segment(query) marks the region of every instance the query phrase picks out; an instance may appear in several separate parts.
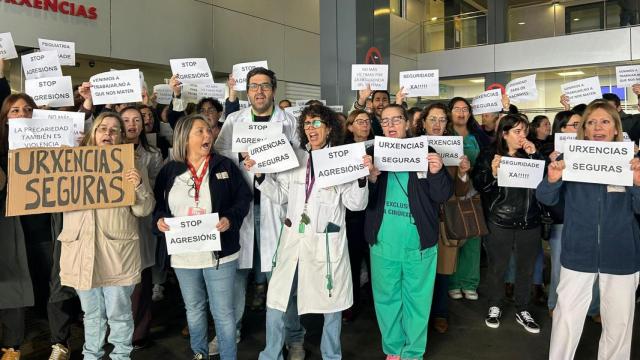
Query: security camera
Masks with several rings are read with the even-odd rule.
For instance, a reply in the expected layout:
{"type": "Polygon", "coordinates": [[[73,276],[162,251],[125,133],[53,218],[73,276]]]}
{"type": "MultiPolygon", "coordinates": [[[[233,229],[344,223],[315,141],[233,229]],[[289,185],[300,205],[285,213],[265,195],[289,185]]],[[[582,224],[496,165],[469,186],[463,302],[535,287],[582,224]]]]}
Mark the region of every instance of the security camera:
{"type": "Polygon", "coordinates": [[[94,60],[90,60],[89,62],[89,66],[92,68],[95,67],[95,62],[94,60]]]}

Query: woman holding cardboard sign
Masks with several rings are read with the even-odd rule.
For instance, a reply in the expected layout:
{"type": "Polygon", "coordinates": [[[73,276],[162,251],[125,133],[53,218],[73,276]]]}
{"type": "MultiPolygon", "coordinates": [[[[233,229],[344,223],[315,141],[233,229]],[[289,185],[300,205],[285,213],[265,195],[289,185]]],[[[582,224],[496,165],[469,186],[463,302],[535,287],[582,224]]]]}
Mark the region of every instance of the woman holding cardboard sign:
{"type": "MultiPolygon", "coordinates": [[[[585,318],[591,301],[594,281],[600,284],[602,331],[597,359],[629,359],[631,354],[631,344],[635,306],[635,292],[640,280],[640,230],[634,215],[640,213],[640,159],[635,157],[630,166],[633,173],[633,186],[621,186],[563,181],[564,160],[556,160],[549,165],[547,175],[538,187],[536,195],[544,205],[555,205],[564,198],[564,221],[562,243],[560,279],[557,289],[558,297],[554,312],[549,359],[572,360],[579,342],[585,318]]],[[[577,139],[594,141],[619,142],[623,141],[621,121],[615,108],[604,101],[594,101],[587,108],[579,125],[577,139]]]]}
{"type": "Polygon", "coordinates": [[[541,208],[536,199],[534,189],[498,186],[498,170],[502,157],[528,158],[541,159],[533,143],[527,140],[529,125],[526,119],[518,115],[508,114],[501,119],[498,126],[494,145],[482,151],[478,158],[472,177],[474,187],[486,196],[485,213],[490,233],[487,238],[486,244],[489,266],[488,276],[489,310],[485,322],[489,328],[498,328],[502,317],[501,302],[504,292],[503,279],[508,266],[513,248],[516,255],[516,278],[515,283],[516,321],[530,333],[539,333],[540,328],[528,310],[533,270],[541,240],[541,208]]]}
{"type": "MultiPolygon", "coordinates": [[[[330,108],[320,105],[310,105],[303,110],[298,120],[298,131],[301,150],[298,155],[300,167],[277,174],[275,178],[256,174],[260,183],[256,187],[275,203],[288,204],[286,218],[281,230],[272,264],[273,268],[267,296],[267,315],[266,319],[267,343],[259,358],[263,360],[281,360],[285,336],[285,313],[288,307],[297,306],[299,313],[324,313],[324,324],[320,348],[323,359],[341,359],[340,335],[341,331],[341,311],[348,309],[353,304],[353,294],[345,225],[345,213],[347,208],[353,211],[361,211],[366,207],[368,191],[365,179],[321,189],[316,185],[311,151],[341,144],[343,132],[342,125],[330,108]]],[[[255,161],[247,157],[244,167],[248,170],[255,166],[255,161]]],[[[363,164],[371,169],[372,158],[365,154],[363,164]]]]}
{"type": "Polygon", "coordinates": [[[171,265],[175,271],[185,304],[191,346],[195,359],[209,359],[207,328],[207,302],[214,320],[221,360],[236,359],[236,332],[233,290],[240,248],[239,230],[248,211],[252,195],[240,171],[233,161],[213,151],[213,136],[211,126],[203,115],[192,115],[181,119],[175,126],[172,159],[165,165],[158,176],[154,190],[157,203],[154,213],[154,222],[162,233],[170,230],[164,218],[219,213],[219,222],[216,227],[221,234],[221,251],[200,251],[171,255],[171,265]]]}
{"type": "MultiPolygon", "coordinates": [[[[115,346],[110,355],[112,359],[129,359],[132,348],[133,320],[131,306],[131,294],[136,283],[140,282],[140,242],[138,222],[140,218],[150,214],[153,209],[154,201],[146,174],[146,169],[133,169],[126,171],[124,178],[135,186],[135,202],[132,206],[64,212],[63,217],[63,229],[57,239],[62,243],[60,275],[62,285],[73,287],[79,296],[84,315],[85,342],[83,349],[84,359],[101,359],[104,354],[103,348],[108,325],[110,329],[109,342],[115,346]]],[[[105,146],[121,144],[125,139],[124,122],[117,113],[104,112],[97,117],[82,143],[83,146],[105,146]]]]}
{"type": "MultiPolygon", "coordinates": [[[[424,154],[428,161],[428,174],[416,172],[381,172],[374,168],[369,178],[369,201],[366,212],[365,236],[371,247],[371,274],[375,308],[382,337],[383,350],[389,360],[422,358],[426,348],[428,323],[436,271],[438,234],[439,230],[439,206],[453,194],[453,184],[440,156],[430,147],[429,152],[424,154]]],[[[382,111],[380,124],[386,137],[401,139],[409,136],[410,123],[404,107],[392,103],[382,111]]]]}

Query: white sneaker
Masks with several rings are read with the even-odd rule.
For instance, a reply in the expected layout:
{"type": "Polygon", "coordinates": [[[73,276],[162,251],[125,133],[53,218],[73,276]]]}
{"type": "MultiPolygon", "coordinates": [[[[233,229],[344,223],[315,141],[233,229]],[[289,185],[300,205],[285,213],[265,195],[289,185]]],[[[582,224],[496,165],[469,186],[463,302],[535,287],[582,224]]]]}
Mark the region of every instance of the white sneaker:
{"type": "Polygon", "coordinates": [[[463,297],[462,293],[460,289],[458,289],[448,290],[448,294],[450,298],[455,300],[462,299],[463,297]]]}
{"type": "Polygon", "coordinates": [[[304,360],[305,358],[306,353],[304,349],[303,343],[293,343],[288,346],[288,355],[287,360],[304,360]]]}
{"type": "Polygon", "coordinates": [[[462,290],[462,292],[464,296],[467,300],[478,300],[478,293],[474,290],[462,290]]]}
{"type": "Polygon", "coordinates": [[[163,300],[164,298],[164,293],[163,295],[164,288],[162,285],[158,284],[154,284],[153,288],[152,289],[152,300],[153,302],[157,302],[163,300]]]}
{"type": "MultiPolygon", "coordinates": [[[[217,337],[216,335],[211,342],[209,344],[209,356],[219,355],[219,351],[217,337]]],[[[237,330],[236,333],[236,344],[240,343],[241,338],[241,334],[239,330],[237,330]]]]}

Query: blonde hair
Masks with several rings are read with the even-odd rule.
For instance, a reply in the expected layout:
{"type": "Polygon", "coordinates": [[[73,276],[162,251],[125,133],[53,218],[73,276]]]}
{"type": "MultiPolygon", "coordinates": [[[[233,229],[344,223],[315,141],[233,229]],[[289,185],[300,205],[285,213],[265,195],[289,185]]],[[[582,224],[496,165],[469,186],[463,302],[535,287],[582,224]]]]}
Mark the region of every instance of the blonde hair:
{"type": "MultiPolygon", "coordinates": [[[[171,154],[174,161],[186,162],[187,158],[187,153],[189,134],[196,120],[202,120],[211,130],[211,127],[207,119],[202,115],[198,114],[194,114],[181,118],[176,124],[173,135],[173,146],[171,154]]],[[[212,145],[210,149],[214,149],[212,145]]]]}
{"type": "Polygon", "coordinates": [[[96,146],[95,135],[97,129],[101,124],[104,119],[109,118],[116,118],[119,124],[120,130],[119,136],[117,140],[118,145],[122,143],[125,137],[125,126],[124,122],[122,118],[118,113],[112,112],[102,112],[96,117],[91,126],[90,131],[86,133],[80,145],[83,146],[96,146]]]}
{"type": "Polygon", "coordinates": [[[620,142],[624,139],[623,135],[623,131],[621,121],[619,114],[615,107],[608,102],[604,100],[595,100],[588,105],[583,114],[577,132],[577,140],[585,140],[585,131],[586,123],[593,112],[598,109],[601,109],[607,112],[609,116],[613,119],[615,128],[617,133],[614,137],[613,141],[617,141],[620,142]]]}

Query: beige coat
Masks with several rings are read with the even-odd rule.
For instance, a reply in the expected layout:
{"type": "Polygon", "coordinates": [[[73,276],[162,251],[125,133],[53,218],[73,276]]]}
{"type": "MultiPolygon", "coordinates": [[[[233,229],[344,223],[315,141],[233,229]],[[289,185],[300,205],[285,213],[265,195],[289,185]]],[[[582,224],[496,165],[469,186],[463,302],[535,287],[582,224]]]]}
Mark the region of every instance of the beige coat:
{"type": "Polygon", "coordinates": [[[145,168],[141,169],[137,166],[143,176],[143,182],[136,190],[136,199],[135,204],[129,207],[124,207],[66,212],[63,215],[63,228],[58,238],[61,243],[60,277],[62,285],[69,286],[79,290],[87,290],[93,288],[108,286],[124,286],[133,285],[140,282],[141,264],[139,226],[139,218],[149,215],[153,210],[155,203],[145,168]]]}

